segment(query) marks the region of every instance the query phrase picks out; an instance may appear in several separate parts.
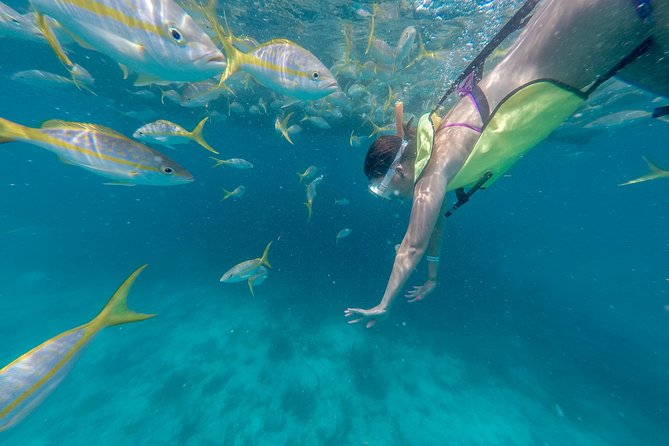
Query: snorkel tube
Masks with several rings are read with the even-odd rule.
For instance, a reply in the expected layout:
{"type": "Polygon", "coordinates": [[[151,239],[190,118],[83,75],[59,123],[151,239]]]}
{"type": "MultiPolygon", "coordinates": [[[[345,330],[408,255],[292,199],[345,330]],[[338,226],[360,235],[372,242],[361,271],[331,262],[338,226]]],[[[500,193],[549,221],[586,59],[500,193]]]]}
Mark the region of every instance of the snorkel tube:
{"type": "Polygon", "coordinates": [[[403,103],[399,100],[395,105],[395,118],[396,132],[396,136],[404,140],[404,132],[403,109],[403,103]]]}

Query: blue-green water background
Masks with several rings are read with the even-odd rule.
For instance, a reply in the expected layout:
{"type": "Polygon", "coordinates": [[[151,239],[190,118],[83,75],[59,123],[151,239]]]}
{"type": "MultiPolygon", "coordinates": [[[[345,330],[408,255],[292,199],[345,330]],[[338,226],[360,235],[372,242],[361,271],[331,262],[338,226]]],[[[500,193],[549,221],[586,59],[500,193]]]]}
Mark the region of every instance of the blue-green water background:
{"type": "MultiPolygon", "coordinates": [[[[669,292],[669,182],[661,180],[623,188],[617,184],[646,172],[641,154],[667,167],[669,126],[658,121],[609,131],[580,148],[547,140],[513,168],[510,177],[482,193],[449,220],[440,269],[441,286],[428,300],[414,304],[398,302],[388,320],[372,330],[347,325],[342,312],[347,306],[374,306],[380,299],[392,264],[395,244],[401,241],[411,206],[377,200],[368,193],[361,167],[365,149],[348,146],[348,128],[325,131],[306,128],[296,146],[287,145],[272,129],[273,118],[227,120],[205,128],[208,141],[226,157],[244,157],[256,165],[251,171],[212,169],[207,153],[193,145],[165,152],[193,172],[195,183],[169,188],[104,186],[101,177],[62,163],[41,148],[17,143],[2,145],[3,172],[0,186],[0,363],[7,363],[47,339],[93,318],[125,277],[144,262],[150,264],[130,293],[130,307],[159,316],[141,323],[107,329],[97,337],[59,388],[19,425],[0,434],[1,445],[98,444],[240,444],[666,445],[669,438],[669,292]],[[237,262],[258,256],[273,239],[269,279],[250,296],[245,284],[220,284],[218,277],[237,262]],[[307,223],[303,187],[294,174],[313,163],[324,172],[311,223],[307,223]],[[221,191],[242,184],[248,189],[242,200],[220,202],[221,191]],[[336,244],[336,233],[347,226],[354,232],[336,244]],[[349,198],[349,206],[334,206],[334,198],[349,198]]],[[[139,123],[105,109],[100,98],[78,92],[45,92],[1,78],[1,116],[29,126],[51,118],[98,122],[130,135],[139,123]]],[[[6,74],[29,68],[61,69],[46,47],[16,41],[0,48],[0,69],[6,74]]],[[[144,102],[115,89],[110,63],[89,69],[125,109],[145,108],[144,102]]],[[[189,110],[166,105],[159,116],[193,126],[200,116],[189,110]]],[[[426,276],[422,264],[410,282],[418,285],[426,276]]]]}

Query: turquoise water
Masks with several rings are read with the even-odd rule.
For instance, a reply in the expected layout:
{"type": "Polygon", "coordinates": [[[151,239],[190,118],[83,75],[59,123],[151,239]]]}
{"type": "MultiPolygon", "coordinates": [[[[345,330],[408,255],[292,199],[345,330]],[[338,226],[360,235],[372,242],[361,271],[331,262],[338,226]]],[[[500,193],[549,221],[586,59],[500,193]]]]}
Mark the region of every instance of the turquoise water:
{"type": "MultiPolygon", "coordinates": [[[[368,141],[358,148],[349,146],[349,133],[364,134],[371,131],[354,112],[322,131],[305,125],[292,146],[273,130],[276,114],[229,116],[225,100],[210,106],[224,115],[206,126],[205,137],[225,158],[242,157],[255,164],[254,170],[212,169],[209,154],[194,144],[163,150],[195,175],[193,184],[165,188],[105,186],[103,177],[61,163],[45,150],[19,142],[1,145],[4,170],[0,184],[0,364],[6,364],[42,342],[95,316],[122,281],[138,266],[149,263],[129,295],[130,308],[159,316],[144,322],[105,329],[93,341],[63,383],[20,424],[0,434],[0,445],[88,444],[193,445],[369,444],[375,445],[665,445],[669,436],[669,262],[669,182],[661,180],[621,188],[616,185],[647,172],[641,155],[669,167],[666,145],[669,125],[648,120],[603,131],[581,146],[550,138],[513,167],[508,177],[481,193],[449,219],[440,268],[441,286],[421,303],[398,302],[388,320],[370,330],[346,324],[342,311],[349,306],[372,307],[382,297],[395,249],[404,234],[410,206],[377,200],[367,192],[362,164],[368,141]],[[234,264],[258,256],[272,239],[270,277],[250,295],[245,283],[223,284],[217,279],[234,264]],[[295,174],[313,163],[324,173],[310,223],[306,222],[305,190],[295,174]],[[229,189],[245,184],[246,196],[221,202],[221,187],[229,189]],[[350,227],[352,234],[336,243],[336,233],[350,227]],[[333,205],[338,198],[350,199],[349,206],[333,205]]],[[[2,117],[30,126],[52,118],[101,123],[128,135],[145,122],[118,112],[149,109],[190,129],[208,112],[135,96],[111,60],[81,49],[75,53],[96,78],[96,96],[75,90],[47,91],[11,81],[8,76],[19,70],[36,68],[64,73],[46,45],[9,39],[0,49],[2,117]]],[[[329,12],[315,5],[290,17],[303,23],[304,31],[281,25],[282,2],[270,3],[236,25],[246,33],[267,14],[268,29],[258,32],[260,41],[275,32],[306,45],[299,35],[329,12]]],[[[411,20],[430,26],[425,16],[385,16],[388,42],[411,20]]],[[[369,20],[345,9],[363,47],[369,20]]],[[[337,59],[334,51],[316,41],[308,47],[330,67],[337,59]]],[[[239,94],[245,106],[271,96],[261,86],[239,94]]],[[[420,284],[426,276],[423,263],[409,283],[420,284]]]]}

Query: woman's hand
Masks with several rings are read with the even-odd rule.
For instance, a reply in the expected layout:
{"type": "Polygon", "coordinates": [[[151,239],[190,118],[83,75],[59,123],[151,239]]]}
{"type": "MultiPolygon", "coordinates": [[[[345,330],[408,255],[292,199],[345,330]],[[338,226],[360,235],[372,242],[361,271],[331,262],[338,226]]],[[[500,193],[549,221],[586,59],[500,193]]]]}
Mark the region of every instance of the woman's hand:
{"type": "Polygon", "coordinates": [[[405,296],[405,297],[409,299],[408,302],[413,302],[420,301],[435,290],[437,286],[436,280],[429,279],[421,286],[414,286],[412,290],[408,291],[405,296]]]}
{"type": "Polygon", "coordinates": [[[370,309],[348,308],[345,311],[345,317],[349,318],[347,323],[352,324],[363,321],[366,322],[366,328],[370,328],[379,321],[384,319],[388,314],[387,308],[379,306],[377,306],[370,309]]]}

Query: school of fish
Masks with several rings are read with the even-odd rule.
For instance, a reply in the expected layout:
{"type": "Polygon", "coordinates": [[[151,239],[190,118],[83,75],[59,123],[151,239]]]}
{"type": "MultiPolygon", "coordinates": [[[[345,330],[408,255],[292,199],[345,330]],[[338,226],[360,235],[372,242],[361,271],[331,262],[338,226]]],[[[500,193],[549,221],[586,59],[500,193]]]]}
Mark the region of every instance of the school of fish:
{"type": "MultiPolygon", "coordinates": [[[[132,121],[137,129],[130,138],[99,122],[73,122],[56,115],[41,124],[12,122],[4,109],[0,121],[0,143],[22,142],[46,149],[64,162],[103,177],[106,185],[176,186],[194,182],[194,175],[164,154],[163,149],[193,143],[210,152],[214,168],[251,169],[255,166],[248,160],[234,157],[229,148],[211,146],[204,138],[205,123],[209,135],[223,130],[227,122],[244,122],[251,118],[259,126],[275,127],[277,145],[297,145],[305,132],[320,135],[343,130],[352,149],[366,148],[374,135],[394,133],[393,106],[398,101],[404,101],[407,120],[431,109],[444,85],[477,53],[476,42],[513,12],[495,10],[498,20],[483,25],[471,18],[499,7],[495,1],[480,7],[463,6],[459,16],[454,11],[403,2],[359,7],[351,5],[342,20],[316,27],[296,42],[280,34],[268,36],[273,30],[271,23],[254,28],[254,15],[265,14],[280,22],[285,30],[300,20],[271,2],[259,13],[252,2],[227,2],[184,0],[28,0],[21,12],[0,1],[0,36],[6,41],[19,40],[50,49],[54,59],[63,64],[60,73],[34,69],[16,70],[7,77],[25,88],[94,95],[103,107],[132,121]],[[96,56],[112,65],[125,94],[146,105],[142,108],[125,109],[124,104],[99,88],[89,70],[96,56]],[[198,122],[174,122],[164,118],[165,111],[182,107],[196,112],[198,122]],[[263,30],[264,42],[245,34],[263,30]],[[439,27],[428,26],[438,16],[439,27]],[[403,21],[412,24],[398,28],[403,21]]],[[[103,327],[148,319],[153,316],[127,310],[126,295],[143,266],[125,281],[99,315],[90,322],[67,331],[30,350],[0,370],[0,431],[15,425],[30,412],[65,378],[84,348],[103,327]]],[[[651,121],[654,117],[636,105],[648,95],[613,80],[552,137],[578,144],[602,130],[651,121]]],[[[222,283],[246,282],[251,293],[270,276],[269,243],[260,257],[235,264],[219,278],[222,283]]],[[[328,178],[306,159],[297,181],[305,185],[307,222],[312,222],[317,190],[328,178]]],[[[649,173],[620,185],[629,185],[669,176],[669,172],[645,159],[649,173]]],[[[225,207],[244,197],[247,187],[240,185],[228,190],[221,186],[225,207]]],[[[350,227],[333,234],[334,243],[355,235],[350,227]]],[[[336,198],[334,206],[349,205],[348,197],[336,198]]],[[[501,47],[490,59],[505,55],[501,47]]],[[[5,149],[20,151],[21,147],[15,144],[5,149]]]]}

